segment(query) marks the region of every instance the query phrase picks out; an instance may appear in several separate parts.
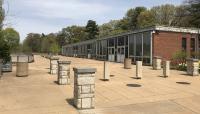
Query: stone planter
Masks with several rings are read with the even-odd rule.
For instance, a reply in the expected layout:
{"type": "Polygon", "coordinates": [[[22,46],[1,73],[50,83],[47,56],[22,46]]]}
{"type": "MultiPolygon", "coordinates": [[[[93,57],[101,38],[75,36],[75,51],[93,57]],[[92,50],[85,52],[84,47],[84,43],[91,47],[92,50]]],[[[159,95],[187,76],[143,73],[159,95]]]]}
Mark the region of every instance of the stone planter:
{"type": "Polygon", "coordinates": [[[131,68],[132,64],[132,59],[130,58],[125,58],[124,61],[124,68],[127,69],[131,69],[132,67],[131,68]]]}
{"type": "Polygon", "coordinates": [[[198,72],[199,68],[199,60],[197,59],[190,58],[188,59],[187,60],[187,74],[193,76],[198,76],[199,74],[199,70],[198,72]]]}

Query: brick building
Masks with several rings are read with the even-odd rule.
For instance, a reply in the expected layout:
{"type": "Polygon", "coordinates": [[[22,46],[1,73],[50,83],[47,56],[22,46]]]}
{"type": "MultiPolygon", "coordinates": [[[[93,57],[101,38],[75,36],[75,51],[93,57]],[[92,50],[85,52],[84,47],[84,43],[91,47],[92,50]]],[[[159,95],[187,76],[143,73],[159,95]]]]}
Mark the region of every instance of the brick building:
{"type": "Polygon", "coordinates": [[[199,52],[200,47],[199,42],[200,42],[200,38],[198,38],[200,31],[199,29],[189,28],[180,28],[160,26],[155,26],[153,27],[152,27],[136,30],[130,32],[117,35],[109,37],[91,40],[86,41],[73,44],[70,44],[62,47],[62,55],[78,57],[91,58],[101,60],[106,60],[116,62],[123,62],[125,57],[126,58],[132,58],[132,62],[134,63],[138,60],[142,60],[144,63],[148,64],[152,64],[152,60],[154,56],[160,56],[164,59],[170,60],[175,53],[179,51],[186,51],[188,57],[191,57],[193,52],[194,53],[198,54],[199,52]]]}

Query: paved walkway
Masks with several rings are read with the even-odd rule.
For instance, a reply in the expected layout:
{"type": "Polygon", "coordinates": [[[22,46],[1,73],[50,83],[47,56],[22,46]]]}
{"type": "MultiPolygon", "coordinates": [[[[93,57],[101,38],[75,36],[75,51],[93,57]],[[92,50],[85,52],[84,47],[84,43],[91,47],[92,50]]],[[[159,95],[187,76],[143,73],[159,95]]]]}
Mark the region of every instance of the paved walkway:
{"type": "MultiPolygon", "coordinates": [[[[123,69],[123,64],[117,63],[110,63],[111,71],[112,76],[110,81],[106,82],[101,80],[103,76],[103,62],[101,61],[92,60],[79,58],[59,57],[63,60],[67,60],[72,61],[71,70],[71,82],[73,82],[73,67],[92,67],[97,68],[96,79],[96,91],[95,95],[96,99],[96,109],[91,111],[97,114],[168,114],[200,114],[200,77],[196,77],[186,76],[184,72],[172,70],[170,78],[162,78],[162,70],[152,70],[152,68],[147,66],[143,67],[143,76],[142,80],[137,80],[133,78],[135,75],[135,64],[132,69],[123,69]],[[188,85],[179,83],[186,82],[191,83],[188,85]]],[[[30,68],[29,77],[21,78],[15,76],[15,66],[12,73],[5,73],[0,82],[0,114],[78,114],[77,110],[72,106],[73,90],[73,83],[70,85],[60,86],[55,83],[57,76],[48,74],[49,70],[49,60],[46,59],[39,56],[35,56],[35,62],[30,64],[30,68]]]]}

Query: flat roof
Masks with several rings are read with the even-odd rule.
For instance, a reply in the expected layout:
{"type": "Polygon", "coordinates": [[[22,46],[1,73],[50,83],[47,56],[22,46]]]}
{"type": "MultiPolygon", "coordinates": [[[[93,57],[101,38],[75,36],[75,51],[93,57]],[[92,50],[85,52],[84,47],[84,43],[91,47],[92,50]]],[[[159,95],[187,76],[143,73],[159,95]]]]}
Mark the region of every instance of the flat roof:
{"type": "Polygon", "coordinates": [[[80,44],[80,45],[89,43],[95,41],[108,39],[116,37],[120,37],[121,36],[133,34],[142,32],[151,31],[161,31],[172,32],[187,33],[196,34],[200,34],[200,29],[196,28],[192,28],[180,27],[174,27],[170,26],[172,27],[166,26],[151,26],[153,27],[148,27],[140,29],[138,29],[131,31],[123,33],[116,35],[109,36],[101,38],[89,40],[84,41],[76,43],[70,44],[63,46],[64,47],[73,46],[79,44],[80,44]]]}

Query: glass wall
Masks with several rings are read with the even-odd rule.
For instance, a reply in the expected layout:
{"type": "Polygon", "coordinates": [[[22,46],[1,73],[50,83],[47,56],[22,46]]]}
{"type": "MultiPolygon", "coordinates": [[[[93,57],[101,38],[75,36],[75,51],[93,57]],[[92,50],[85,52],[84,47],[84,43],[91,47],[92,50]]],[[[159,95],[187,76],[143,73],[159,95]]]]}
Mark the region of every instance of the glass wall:
{"type": "Polygon", "coordinates": [[[141,60],[146,64],[150,64],[151,48],[151,33],[149,32],[145,32],[141,33],[138,33],[129,35],[129,58],[130,56],[135,63],[137,60],[141,60]]]}
{"type": "Polygon", "coordinates": [[[98,59],[105,60],[107,60],[107,40],[102,40],[98,41],[97,45],[98,43],[97,48],[97,53],[98,59]]]}
{"type": "Polygon", "coordinates": [[[129,56],[135,56],[135,34],[131,34],[129,37],[129,56]]]}

